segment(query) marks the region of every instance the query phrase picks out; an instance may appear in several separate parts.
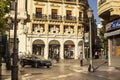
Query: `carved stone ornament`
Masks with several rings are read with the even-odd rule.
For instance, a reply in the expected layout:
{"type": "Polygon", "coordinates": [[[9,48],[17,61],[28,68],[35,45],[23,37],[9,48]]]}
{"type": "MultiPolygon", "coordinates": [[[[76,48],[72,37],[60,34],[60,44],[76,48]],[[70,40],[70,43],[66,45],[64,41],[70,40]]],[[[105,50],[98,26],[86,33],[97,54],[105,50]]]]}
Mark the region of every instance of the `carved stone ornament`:
{"type": "Polygon", "coordinates": [[[84,27],[83,29],[82,27],[78,29],[78,36],[82,38],[83,37],[84,27]]]}
{"type": "Polygon", "coordinates": [[[65,28],[65,34],[73,34],[74,33],[74,29],[71,27],[69,26],[65,28]]]}
{"type": "Polygon", "coordinates": [[[54,25],[55,26],[50,27],[50,32],[48,32],[54,34],[55,33],[59,33],[60,31],[59,27],[54,25]]]}
{"type": "Polygon", "coordinates": [[[34,27],[34,32],[32,32],[36,34],[40,33],[40,34],[44,33],[44,27],[39,25],[39,26],[34,27]]]}

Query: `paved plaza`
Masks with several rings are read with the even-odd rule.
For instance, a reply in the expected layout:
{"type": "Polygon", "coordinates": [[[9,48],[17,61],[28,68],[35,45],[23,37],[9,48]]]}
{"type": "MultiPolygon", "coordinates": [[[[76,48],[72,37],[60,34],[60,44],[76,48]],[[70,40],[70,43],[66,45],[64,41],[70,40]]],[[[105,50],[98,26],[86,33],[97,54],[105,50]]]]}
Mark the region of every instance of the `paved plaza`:
{"type": "MultiPolygon", "coordinates": [[[[83,66],[80,66],[79,61],[80,60],[69,59],[67,60],[60,60],[59,64],[58,62],[57,64],[54,60],[53,62],[52,60],[53,64],[52,68],[47,70],[48,69],[38,69],[40,70],[33,68],[34,71],[30,70],[32,68],[23,68],[19,67],[19,80],[33,80],[31,79],[40,80],[74,80],[72,79],[77,80],[102,80],[100,79],[105,80],[119,80],[120,78],[120,76],[117,74],[120,74],[120,70],[113,67],[108,67],[107,62],[106,64],[106,60],[103,60],[99,59],[93,60],[93,64],[94,68],[95,68],[97,69],[93,72],[88,72],[88,61],[86,60],[83,61],[83,66]],[[57,69],[57,73],[56,71],[57,69]]],[[[11,76],[11,72],[6,70],[4,66],[6,65],[4,63],[2,66],[2,80],[11,80],[10,78],[11,76]]]]}

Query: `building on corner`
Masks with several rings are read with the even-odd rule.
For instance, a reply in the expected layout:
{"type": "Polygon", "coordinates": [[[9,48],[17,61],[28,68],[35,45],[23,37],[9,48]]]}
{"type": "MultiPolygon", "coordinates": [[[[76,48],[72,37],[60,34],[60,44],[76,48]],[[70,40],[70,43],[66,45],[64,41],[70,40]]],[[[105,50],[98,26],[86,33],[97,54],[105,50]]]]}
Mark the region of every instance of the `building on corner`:
{"type": "MultiPolygon", "coordinates": [[[[87,0],[18,0],[18,12],[17,19],[18,17],[17,33],[17,37],[19,40],[18,51],[19,55],[26,54],[37,54],[43,56],[47,59],[54,55],[55,53],[59,53],[60,60],[61,59],[65,59],[70,58],[77,59],[80,52],[84,52],[84,40],[83,38],[85,29],[89,27],[86,26],[87,21],[86,23],[87,16],[86,9],[88,9],[88,4],[87,0]]],[[[13,38],[13,28],[10,29],[11,33],[10,37],[13,38]]],[[[11,13],[10,11],[12,17],[14,14],[12,10],[11,13]]]]}
{"type": "Polygon", "coordinates": [[[120,67],[120,62],[119,64],[120,58],[120,5],[119,7],[120,3],[120,0],[98,0],[98,14],[101,19],[101,22],[102,20],[104,26],[106,30],[106,34],[105,32],[104,36],[108,41],[108,58],[109,66],[120,67]]]}

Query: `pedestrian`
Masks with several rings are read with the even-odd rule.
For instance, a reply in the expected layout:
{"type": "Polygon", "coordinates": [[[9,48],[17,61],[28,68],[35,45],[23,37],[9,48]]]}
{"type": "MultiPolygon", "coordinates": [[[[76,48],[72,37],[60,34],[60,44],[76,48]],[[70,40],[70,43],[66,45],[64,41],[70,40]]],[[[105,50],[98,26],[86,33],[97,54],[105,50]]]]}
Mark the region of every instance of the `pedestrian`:
{"type": "Polygon", "coordinates": [[[56,50],[55,55],[56,62],[59,63],[59,50],[56,50]]]}
{"type": "Polygon", "coordinates": [[[83,54],[84,53],[80,52],[80,58],[79,56],[80,60],[80,66],[83,66],[83,54]]]}
{"type": "Polygon", "coordinates": [[[95,53],[95,59],[99,59],[99,55],[97,51],[95,53]]]}

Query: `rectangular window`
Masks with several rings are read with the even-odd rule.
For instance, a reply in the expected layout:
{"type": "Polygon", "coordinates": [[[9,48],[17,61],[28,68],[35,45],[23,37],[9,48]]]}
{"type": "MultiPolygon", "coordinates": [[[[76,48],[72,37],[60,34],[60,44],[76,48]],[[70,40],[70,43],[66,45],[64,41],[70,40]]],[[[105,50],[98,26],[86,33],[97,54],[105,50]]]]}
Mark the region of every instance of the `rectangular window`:
{"type": "Polygon", "coordinates": [[[71,16],[72,14],[71,15],[72,11],[71,10],[67,10],[66,12],[66,16],[71,16]]]}
{"type": "Polygon", "coordinates": [[[117,37],[116,40],[116,55],[119,56],[120,56],[120,37],[117,37]]]}
{"type": "Polygon", "coordinates": [[[79,12],[79,16],[81,19],[82,15],[82,12],[79,12]]]}
{"type": "Polygon", "coordinates": [[[111,66],[116,66],[114,67],[120,66],[119,62],[120,60],[120,35],[115,35],[117,36],[113,36],[111,39],[112,45],[111,44],[112,51],[110,48],[111,57],[110,55],[111,61],[111,66]]]}
{"type": "Polygon", "coordinates": [[[66,18],[67,20],[71,20],[72,16],[72,11],[71,10],[67,10],[66,13],[66,18]]]}
{"type": "Polygon", "coordinates": [[[83,18],[82,13],[82,12],[79,12],[79,21],[82,21],[82,16],[83,18]]]}
{"type": "Polygon", "coordinates": [[[115,35],[112,41],[112,55],[115,56],[120,56],[120,37],[118,36],[116,37],[115,35]]]}
{"type": "Polygon", "coordinates": [[[36,8],[36,16],[37,18],[41,18],[42,16],[42,8],[36,8]]]}
{"type": "Polygon", "coordinates": [[[52,9],[52,14],[51,12],[52,16],[52,19],[57,19],[57,9],[52,9]]]}

